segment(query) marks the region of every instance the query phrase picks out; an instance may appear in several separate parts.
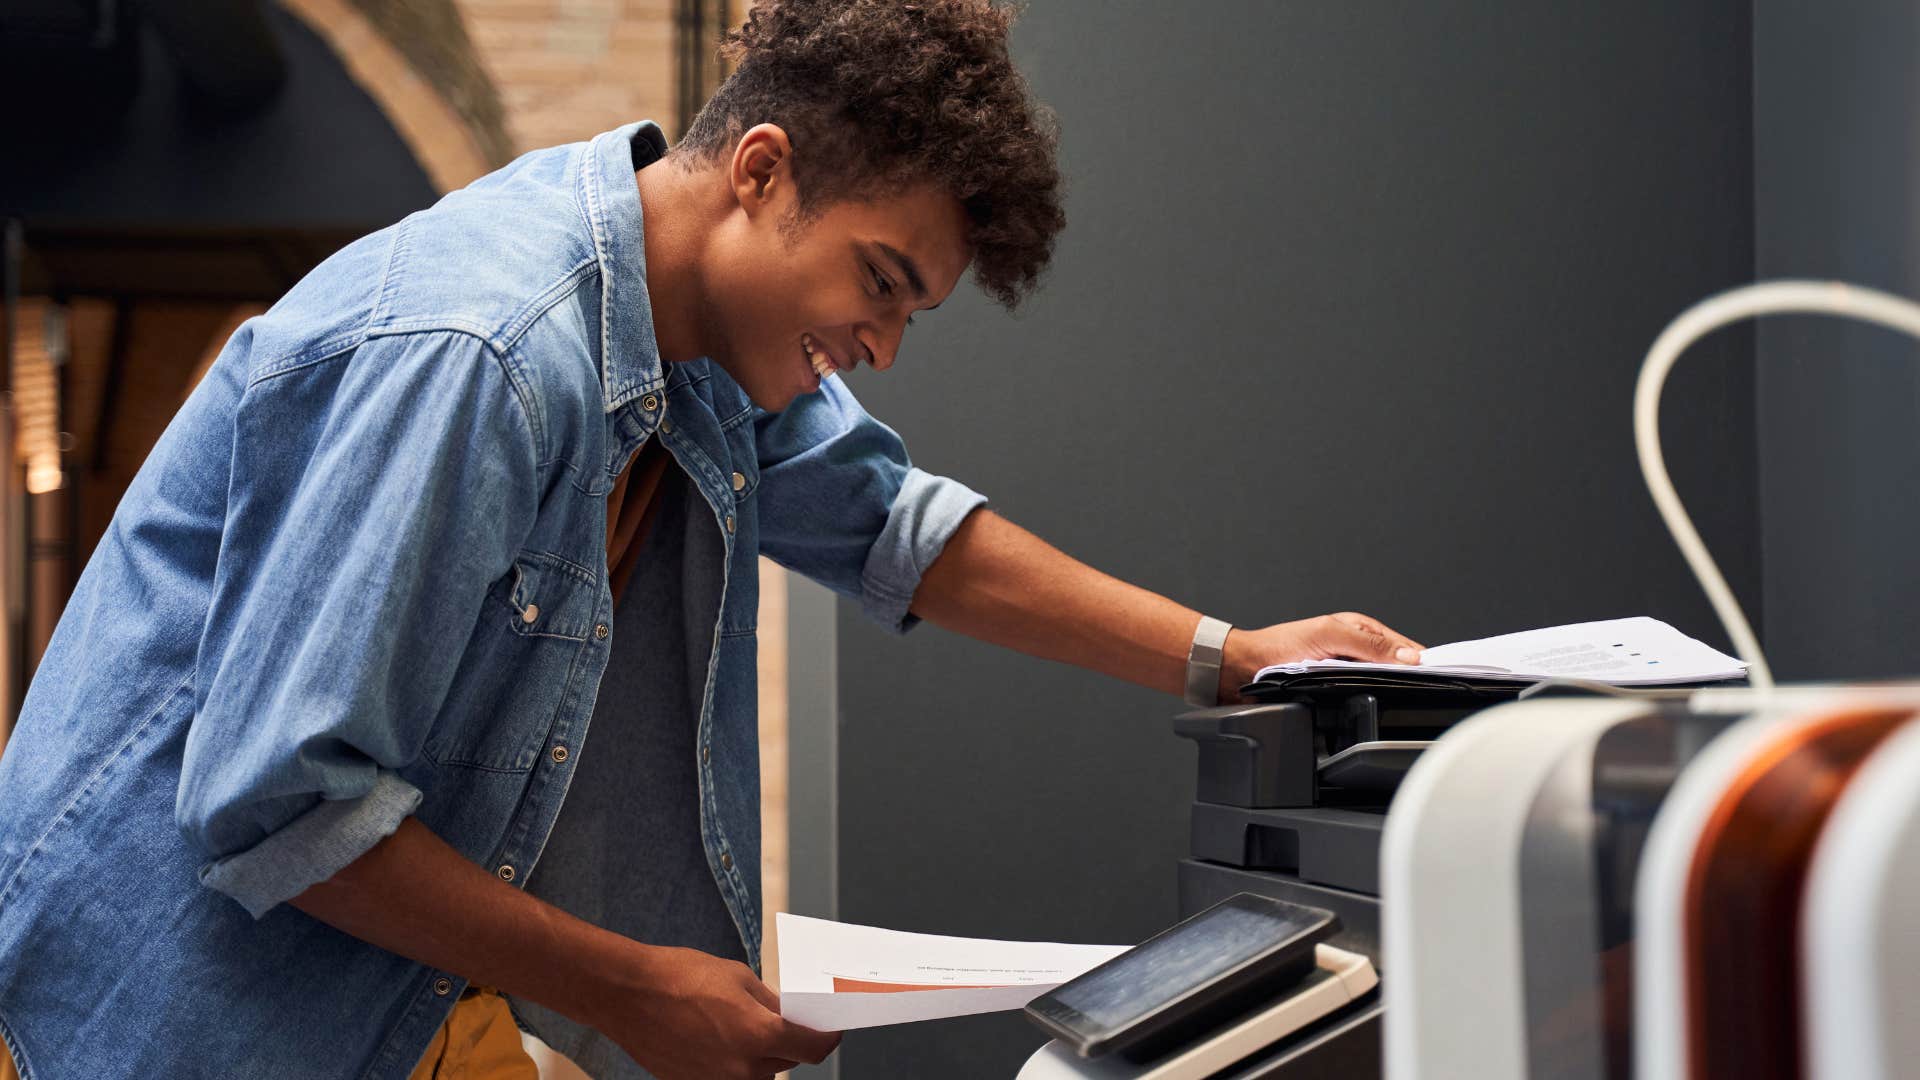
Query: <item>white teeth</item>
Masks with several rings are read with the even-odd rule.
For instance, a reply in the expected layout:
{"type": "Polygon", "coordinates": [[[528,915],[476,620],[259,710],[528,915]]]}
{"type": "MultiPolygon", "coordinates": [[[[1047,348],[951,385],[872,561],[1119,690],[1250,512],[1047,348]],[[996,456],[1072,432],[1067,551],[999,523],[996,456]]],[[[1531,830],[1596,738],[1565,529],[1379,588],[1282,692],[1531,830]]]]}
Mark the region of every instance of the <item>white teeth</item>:
{"type": "Polygon", "coordinates": [[[830,359],[822,352],[816,352],[809,337],[803,337],[801,344],[815,373],[820,379],[824,380],[830,377],[835,373],[835,369],[830,359]]]}

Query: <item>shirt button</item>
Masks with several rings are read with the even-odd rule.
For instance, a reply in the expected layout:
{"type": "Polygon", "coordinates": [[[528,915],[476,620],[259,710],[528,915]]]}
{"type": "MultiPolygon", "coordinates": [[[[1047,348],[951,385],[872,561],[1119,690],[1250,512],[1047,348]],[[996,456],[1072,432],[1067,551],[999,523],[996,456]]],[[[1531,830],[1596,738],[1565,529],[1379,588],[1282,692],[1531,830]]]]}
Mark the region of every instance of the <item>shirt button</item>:
{"type": "Polygon", "coordinates": [[[737,492],[743,490],[746,484],[746,479],[742,473],[736,471],[732,473],[731,481],[733,490],[737,492]]]}
{"type": "Polygon", "coordinates": [[[537,620],[539,613],[538,604],[528,603],[522,611],[522,619],[524,623],[530,624],[537,620]]]}
{"type": "Polygon", "coordinates": [[[507,882],[513,882],[516,872],[513,866],[504,864],[497,869],[497,874],[500,879],[507,882]]]}
{"type": "Polygon", "coordinates": [[[610,632],[608,626],[603,623],[595,625],[594,632],[596,639],[605,639],[610,632]]]}
{"type": "Polygon", "coordinates": [[[453,985],[451,980],[443,976],[435,979],[433,986],[434,993],[439,996],[445,996],[450,995],[453,985]]]}
{"type": "Polygon", "coordinates": [[[724,869],[732,869],[733,862],[730,853],[723,853],[720,861],[724,869]]]}
{"type": "Polygon", "coordinates": [[[702,747],[702,762],[710,762],[711,754],[710,745],[702,747]]]}
{"type": "Polygon", "coordinates": [[[670,420],[663,418],[660,427],[661,433],[669,435],[672,434],[673,426],[670,420]]]}
{"type": "Polygon", "coordinates": [[[645,411],[651,412],[656,411],[659,407],[659,400],[657,396],[653,394],[648,394],[643,399],[642,406],[645,411]]]}
{"type": "Polygon", "coordinates": [[[734,515],[728,514],[725,519],[725,527],[728,534],[733,534],[735,530],[735,520],[734,515]]]}
{"type": "Polygon", "coordinates": [[[568,760],[569,754],[568,748],[563,745],[555,745],[551,751],[551,758],[556,763],[563,763],[568,760]]]}

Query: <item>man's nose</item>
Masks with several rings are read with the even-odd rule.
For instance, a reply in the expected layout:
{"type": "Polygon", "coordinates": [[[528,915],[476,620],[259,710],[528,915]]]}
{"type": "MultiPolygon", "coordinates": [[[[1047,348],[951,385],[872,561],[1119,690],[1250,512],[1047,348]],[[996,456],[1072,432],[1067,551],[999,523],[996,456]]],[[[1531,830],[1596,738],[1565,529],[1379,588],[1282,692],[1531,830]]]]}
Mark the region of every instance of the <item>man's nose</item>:
{"type": "Polygon", "coordinates": [[[893,365],[902,342],[906,324],[904,317],[889,325],[869,325],[858,335],[863,345],[869,351],[873,368],[878,371],[885,371],[893,365]]]}

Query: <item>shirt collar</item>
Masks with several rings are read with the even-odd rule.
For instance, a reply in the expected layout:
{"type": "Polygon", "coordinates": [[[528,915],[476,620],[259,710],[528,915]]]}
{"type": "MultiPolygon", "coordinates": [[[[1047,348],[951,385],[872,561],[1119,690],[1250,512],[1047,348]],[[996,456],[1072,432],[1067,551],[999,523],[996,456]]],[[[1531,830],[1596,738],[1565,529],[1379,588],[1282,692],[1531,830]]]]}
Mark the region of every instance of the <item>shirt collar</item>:
{"type": "Polygon", "coordinates": [[[646,285],[642,210],[635,175],[638,169],[665,155],[668,146],[663,131],[651,120],[626,125],[594,137],[583,154],[577,188],[590,226],[601,283],[601,374],[606,412],[610,414],[639,395],[660,390],[665,383],[646,285]]]}

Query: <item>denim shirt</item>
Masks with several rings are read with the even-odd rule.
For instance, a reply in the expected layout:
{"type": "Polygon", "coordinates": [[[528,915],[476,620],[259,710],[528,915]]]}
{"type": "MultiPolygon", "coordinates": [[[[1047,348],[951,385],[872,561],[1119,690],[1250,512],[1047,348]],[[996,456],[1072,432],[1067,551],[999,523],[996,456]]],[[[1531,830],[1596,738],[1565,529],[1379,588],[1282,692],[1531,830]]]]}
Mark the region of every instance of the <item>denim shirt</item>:
{"type": "Polygon", "coordinates": [[[912,467],[896,434],[866,415],[837,378],[777,415],[758,410],[716,365],[660,362],[649,307],[635,169],[665,151],[658,128],[638,123],[578,144],[536,152],[329,258],[267,313],[242,325],[164,433],[121,502],[54,632],[0,766],[0,1031],[29,1080],[101,1076],[406,1077],[458,996],[464,981],[356,940],[282,903],[352,862],[411,815],[504,882],[618,924],[630,882],[540,860],[581,758],[612,644],[613,604],[606,567],[606,492],[643,441],[659,439],[690,484],[676,603],[621,613],[622,633],[681,637],[699,664],[676,698],[635,703],[696,719],[700,845],[746,956],[757,964],[760,941],[756,663],[757,555],[763,553],[855,600],[879,622],[904,631],[919,577],[981,496],[912,467]]]}

